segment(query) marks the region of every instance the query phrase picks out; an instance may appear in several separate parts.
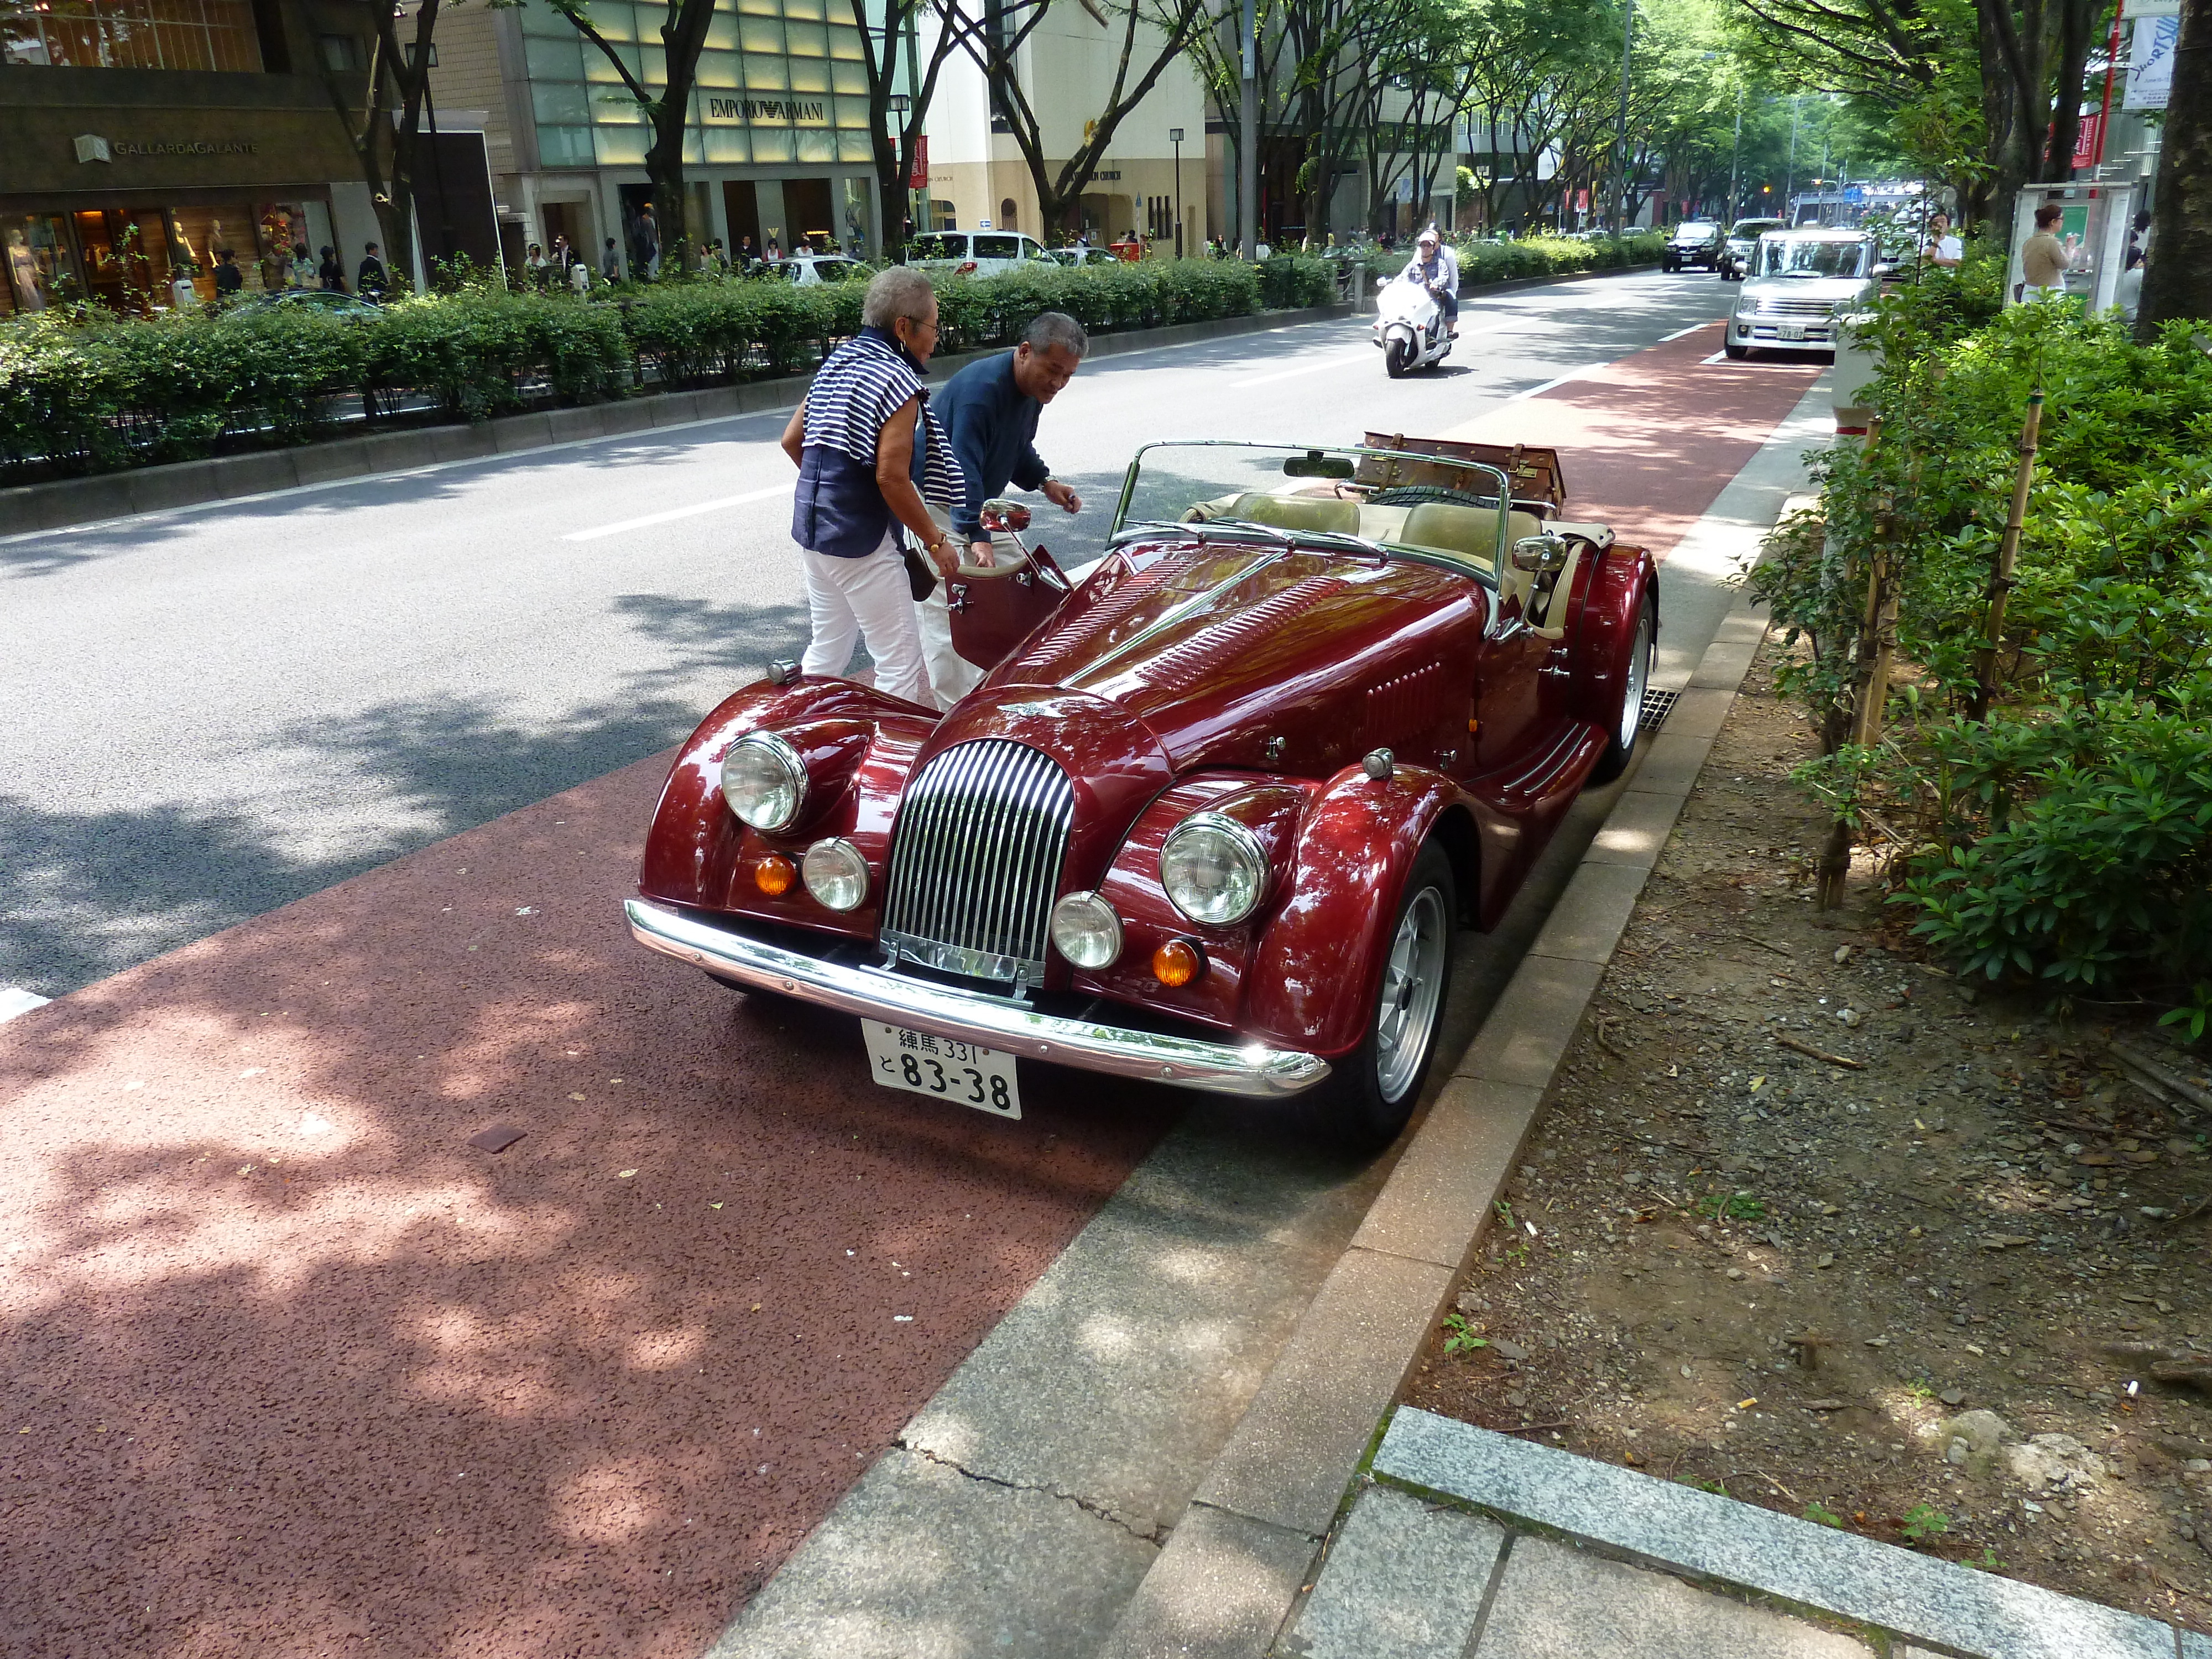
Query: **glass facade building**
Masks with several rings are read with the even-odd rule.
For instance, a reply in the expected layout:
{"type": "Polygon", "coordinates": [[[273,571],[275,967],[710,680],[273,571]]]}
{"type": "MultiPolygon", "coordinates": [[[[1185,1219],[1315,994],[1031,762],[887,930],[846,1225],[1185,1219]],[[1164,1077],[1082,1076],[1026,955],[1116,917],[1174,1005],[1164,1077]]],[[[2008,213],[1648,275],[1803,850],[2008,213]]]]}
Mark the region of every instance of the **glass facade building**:
{"type": "MultiPolygon", "coordinates": [[[[862,43],[847,6],[830,0],[725,0],[716,11],[699,63],[684,159],[687,166],[788,167],[796,165],[869,166],[872,161],[862,43]]],[[[644,118],[605,55],[540,0],[530,0],[521,9],[521,33],[539,163],[544,169],[642,167],[651,133],[644,118]]],[[[659,33],[667,9],[649,0],[593,0],[591,19],[648,88],[658,87],[664,72],[659,33]]]]}

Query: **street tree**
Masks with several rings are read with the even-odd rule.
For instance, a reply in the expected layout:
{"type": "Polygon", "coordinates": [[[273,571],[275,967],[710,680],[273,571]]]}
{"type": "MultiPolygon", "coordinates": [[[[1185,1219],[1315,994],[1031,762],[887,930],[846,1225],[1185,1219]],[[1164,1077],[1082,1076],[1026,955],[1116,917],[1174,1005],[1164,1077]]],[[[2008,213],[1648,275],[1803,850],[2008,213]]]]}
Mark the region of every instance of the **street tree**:
{"type": "Polygon", "coordinates": [[[2152,230],[2138,313],[2138,336],[2147,340],[2166,322],[2178,319],[2212,319],[2212,0],[2184,0],[2172,85],[2160,149],[2152,230]]]}
{"type": "Polygon", "coordinates": [[[373,39],[361,102],[357,108],[341,75],[325,64],[323,78],[353,150],[376,213],[386,268],[419,287],[423,275],[414,269],[413,199],[420,120],[425,100],[440,0],[422,0],[412,15],[409,39],[402,44],[400,24],[410,20],[387,0],[356,0],[351,9],[371,27],[373,39]]]}
{"type": "Polygon", "coordinates": [[[1205,0],[1076,0],[1081,13],[1115,50],[1115,70],[1102,106],[1085,122],[1084,136],[1056,171],[1048,163],[1043,120],[1022,83],[1018,67],[1020,50],[1063,0],[934,0],[940,26],[984,72],[994,117],[1002,118],[1032,179],[1044,227],[1074,229],[1081,197],[1125,118],[1149,95],[1162,76],[1210,21],[1205,0]]]}
{"type": "Polygon", "coordinates": [[[922,149],[927,119],[945,60],[958,47],[958,35],[950,28],[933,31],[930,55],[907,94],[908,101],[902,118],[895,121],[892,103],[898,81],[897,52],[899,42],[916,33],[928,0],[849,0],[852,16],[861,41],[868,98],[872,152],[878,192],[878,216],[885,258],[903,258],[908,192],[922,149]]]}
{"type": "MultiPolygon", "coordinates": [[[[660,30],[660,75],[653,78],[646,70],[652,58],[644,52],[629,59],[592,24],[588,0],[544,0],[549,8],[565,19],[605,57],[653,134],[644,160],[662,247],[690,265],[696,261],[696,242],[687,222],[684,177],[684,153],[698,63],[715,10],[716,0],[672,0],[660,30]]],[[[489,0],[494,5],[516,5],[522,0],[489,0]]]]}

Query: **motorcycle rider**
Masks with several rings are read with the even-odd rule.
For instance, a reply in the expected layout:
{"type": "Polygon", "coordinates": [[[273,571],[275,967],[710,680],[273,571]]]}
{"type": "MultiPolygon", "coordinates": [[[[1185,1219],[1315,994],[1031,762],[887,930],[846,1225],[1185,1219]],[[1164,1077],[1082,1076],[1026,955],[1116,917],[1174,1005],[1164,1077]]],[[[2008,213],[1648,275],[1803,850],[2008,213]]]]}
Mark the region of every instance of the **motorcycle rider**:
{"type": "Polygon", "coordinates": [[[1438,302],[1443,313],[1450,337],[1456,338],[1459,273],[1455,255],[1447,247],[1443,246],[1437,229],[1432,224],[1419,232],[1416,254],[1401,273],[1401,279],[1425,288],[1438,302]]]}

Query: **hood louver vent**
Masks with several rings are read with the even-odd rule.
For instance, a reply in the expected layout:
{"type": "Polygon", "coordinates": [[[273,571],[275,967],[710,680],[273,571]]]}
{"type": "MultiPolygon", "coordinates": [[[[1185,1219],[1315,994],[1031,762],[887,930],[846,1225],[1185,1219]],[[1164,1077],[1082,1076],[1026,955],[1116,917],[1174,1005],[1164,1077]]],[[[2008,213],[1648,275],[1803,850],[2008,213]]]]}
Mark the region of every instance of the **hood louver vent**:
{"type": "Polygon", "coordinates": [[[1322,599],[1345,589],[1348,584],[1334,575],[1309,576],[1231,618],[1211,626],[1161,654],[1146,671],[1146,681],[1155,690],[1176,694],[1189,690],[1221,665],[1287,625],[1322,599]]]}

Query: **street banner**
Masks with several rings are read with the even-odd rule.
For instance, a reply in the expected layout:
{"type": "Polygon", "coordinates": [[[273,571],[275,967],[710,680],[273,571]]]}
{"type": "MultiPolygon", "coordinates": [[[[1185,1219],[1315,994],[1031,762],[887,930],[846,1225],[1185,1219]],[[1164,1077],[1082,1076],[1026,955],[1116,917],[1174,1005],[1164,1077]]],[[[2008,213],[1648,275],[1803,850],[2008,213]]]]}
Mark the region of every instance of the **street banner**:
{"type": "Polygon", "coordinates": [[[917,135],[909,182],[909,189],[919,190],[926,188],[929,183],[928,137],[925,135],[917,135]]]}
{"type": "Polygon", "coordinates": [[[2180,21],[2177,15],[2141,17],[2136,20],[2124,107],[2130,112],[2165,109],[2169,100],[2180,21]]]}
{"type": "Polygon", "coordinates": [[[2081,116],[2073,156],[2073,165],[2076,169],[2095,166],[2102,157],[2104,116],[2100,111],[2081,116]]]}

